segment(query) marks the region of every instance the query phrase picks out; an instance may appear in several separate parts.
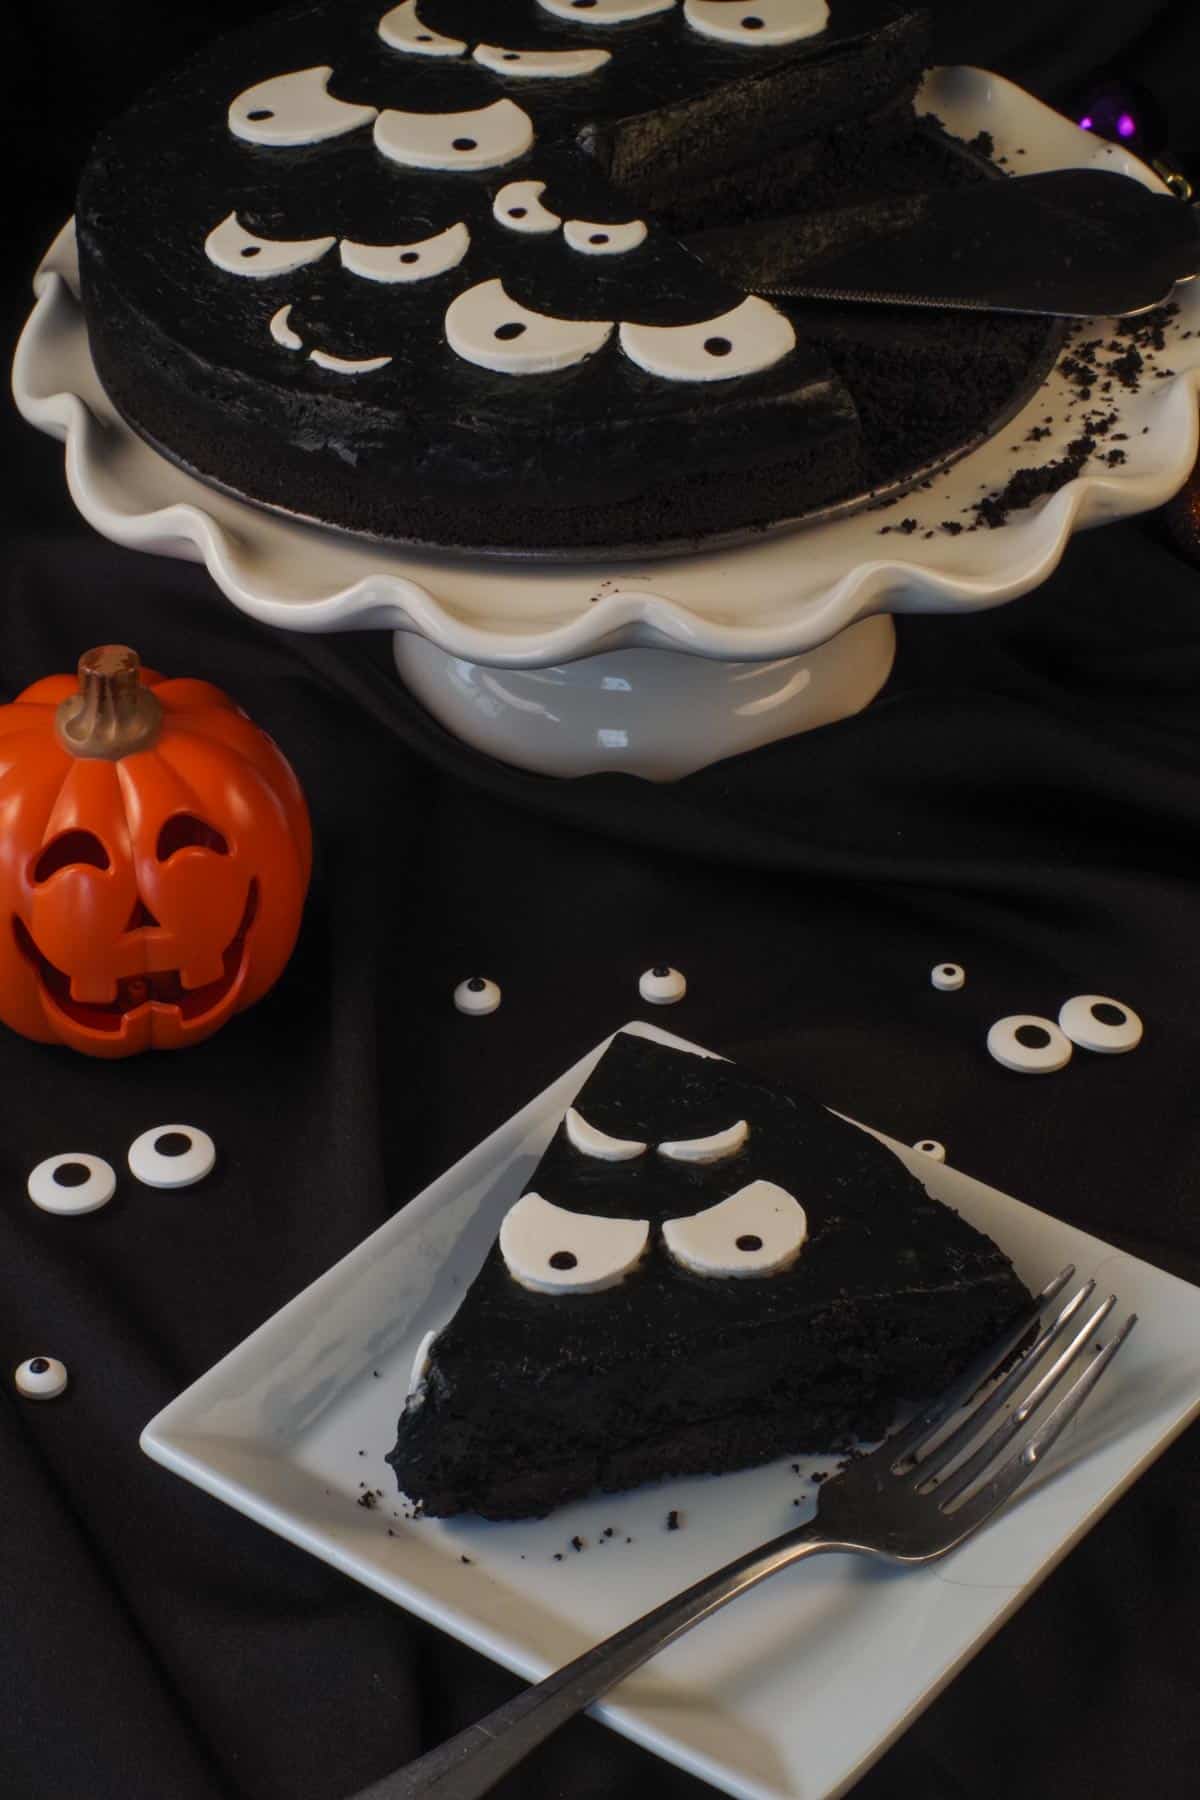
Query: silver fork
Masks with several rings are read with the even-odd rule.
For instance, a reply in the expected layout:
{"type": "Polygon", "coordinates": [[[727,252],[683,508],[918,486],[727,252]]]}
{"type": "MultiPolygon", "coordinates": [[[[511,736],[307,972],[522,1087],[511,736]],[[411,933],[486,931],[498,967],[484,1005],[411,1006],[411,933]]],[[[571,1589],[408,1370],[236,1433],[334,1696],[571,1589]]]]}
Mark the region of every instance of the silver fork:
{"type": "Polygon", "coordinates": [[[940,1558],[976,1531],[1013,1496],[1073,1418],[1137,1322],[1133,1313],[1104,1345],[1088,1345],[1117,1302],[1112,1294],[1079,1322],[1096,1287],[1090,1280],[1055,1311],[1055,1303],[1076,1273],[1071,1265],[1055,1277],[996,1343],[978,1357],[949,1389],[868,1455],[853,1462],[820,1488],[816,1518],[746,1553],[623,1629],[418,1760],[360,1791],[352,1800],[471,1800],[487,1791],[569,1718],[588,1707],[670,1642],[775,1572],[813,1554],[844,1551],[914,1566],[940,1558]],[[1004,1453],[1039,1414],[1040,1420],[1026,1442],[1004,1460],[1004,1453]],[[1078,1371],[1048,1413],[1041,1409],[1072,1370],[1078,1371]]]}

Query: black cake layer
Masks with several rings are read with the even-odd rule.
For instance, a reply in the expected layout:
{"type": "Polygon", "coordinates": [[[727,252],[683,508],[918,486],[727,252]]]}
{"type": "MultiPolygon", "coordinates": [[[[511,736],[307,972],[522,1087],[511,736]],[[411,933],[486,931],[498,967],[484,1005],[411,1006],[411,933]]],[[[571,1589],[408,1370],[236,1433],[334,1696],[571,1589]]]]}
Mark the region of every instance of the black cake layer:
{"type": "Polygon", "coordinates": [[[727,1063],[702,1059],[620,1033],[575,1101],[588,1123],[609,1134],[651,1143],[703,1136],[746,1118],[751,1136],[737,1156],[709,1165],[679,1165],[651,1152],[631,1162],[604,1164],[573,1149],[561,1127],[525,1189],[571,1211],[651,1220],[692,1215],[757,1179],[775,1181],[807,1211],[809,1238],[793,1265],[779,1274],[746,1278],[695,1276],[674,1262],[658,1240],[643,1264],[615,1287],[587,1295],[531,1292],[512,1278],[497,1245],[435,1346],[425,1381],[407,1403],[391,1458],[401,1489],[431,1515],[471,1512],[494,1518],[536,1515],[595,1489],[618,1489],[665,1476],[726,1470],[881,1433],[901,1401],[937,1391],[1009,1322],[1028,1298],[1004,1253],[947,1207],[933,1200],[887,1149],[818,1105],[789,1095],[727,1063]]]}
{"type": "MultiPolygon", "coordinates": [[[[77,219],[83,294],[96,366],[112,401],[137,432],[200,478],[255,500],[379,538],[515,550],[648,545],[720,534],[806,513],[876,484],[875,419],[896,402],[870,356],[830,352],[792,307],[800,343],[771,369],[729,380],[675,383],[645,374],[611,341],[581,365],[516,378],[467,363],[447,349],[441,318],[455,292],[497,275],[517,303],[564,318],[609,318],[676,326],[714,317],[740,303],[745,289],[703,264],[656,224],[641,195],[692,228],[750,209],[833,204],[844,193],[930,179],[929,152],[912,129],[911,96],[928,40],[924,12],[887,0],[833,0],[828,31],[790,48],[748,50],[697,38],[678,9],[604,32],[557,20],[531,0],[499,10],[481,0],[423,0],[421,20],[451,35],[557,49],[595,43],[613,50],[612,66],[584,80],[509,81],[468,59],[397,55],[376,34],[383,0],[312,0],[222,41],[143,99],[99,141],[82,182],[77,219]],[[400,168],[376,151],[369,131],[288,149],[249,145],[228,131],[228,102],[254,81],[314,65],[331,65],[334,96],[416,111],[464,110],[515,97],[537,124],[534,150],[500,169],[439,174],[400,168]],[[218,269],[203,254],[206,233],[231,210],[248,230],[276,240],[329,235],[362,243],[401,242],[466,222],[472,246],[456,270],[411,286],[369,282],[341,267],[336,251],[291,273],[253,281],[218,269]],[[564,246],[561,232],[535,238],[502,229],[490,214],[499,185],[533,175],[547,182],[544,202],[563,216],[618,221],[641,209],[651,217],[647,242],[624,256],[584,257],[564,246]],[[349,378],[278,344],[269,325],[284,304],[298,338],[348,359],[389,354],[387,367],[349,378]]],[[[887,478],[975,434],[995,396],[955,380],[946,389],[959,397],[906,461],[906,421],[889,418],[887,478]]],[[[956,327],[926,321],[929,346],[956,327]]]]}

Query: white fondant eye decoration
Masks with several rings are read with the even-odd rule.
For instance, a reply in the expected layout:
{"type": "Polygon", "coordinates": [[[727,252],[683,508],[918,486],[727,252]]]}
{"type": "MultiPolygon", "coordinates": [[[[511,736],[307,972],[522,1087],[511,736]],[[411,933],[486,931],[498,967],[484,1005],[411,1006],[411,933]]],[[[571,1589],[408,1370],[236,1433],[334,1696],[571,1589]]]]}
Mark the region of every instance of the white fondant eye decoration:
{"type": "Polygon", "coordinates": [[[663,1223],[663,1239],[672,1258],[692,1272],[703,1276],[734,1277],[768,1275],[784,1269],[794,1261],[807,1238],[806,1212],[790,1193],[773,1183],[758,1179],[720,1203],[690,1217],[669,1220],[663,1223]]]}
{"type": "Polygon", "coordinates": [[[360,358],[345,358],[315,347],[309,354],[309,360],[327,370],[341,374],[356,374],[372,372],[388,365],[392,359],[389,355],[360,358]]]}
{"type": "Polygon", "coordinates": [[[512,230],[533,234],[554,232],[561,223],[561,217],[542,204],[540,197],[547,187],[543,181],[530,179],[508,183],[497,192],[493,202],[493,215],[497,222],[512,230]]]}
{"type": "Polygon", "coordinates": [[[499,1235],[500,1249],[511,1276],[523,1286],[541,1292],[596,1292],[618,1283],[637,1266],[647,1249],[650,1228],[647,1220],[612,1219],[566,1211],[532,1192],[524,1195],[506,1214],[499,1235]]]}
{"type": "Polygon", "coordinates": [[[507,163],[526,153],[535,139],[530,117],[511,100],[501,99],[484,108],[456,113],[433,114],[388,110],[380,113],[374,126],[374,142],[387,158],[405,166],[433,170],[479,170],[507,163]]]}
{"type": "Polygon", "coordinates": [[[538,0],[543,9],[557,18],[588,25],[613,25],[637,21],[672,9],[677,0],[538,0]]]}
{"type": "Polygon", "coordinates": [[[466,223],[458,222],[438,234],[408,244],[374,245],[343,239],[338,247],[342,264],[350,272],[370,280],[383,283],[410,282],[431,278],[456,266],[465,256],[470,244],[470,235],[466,223]]]}
{"type": "Polygon", "coordinates": [[[102,1158],[86,1153],[63,1153],[48,1158],[38,1164],[28,1176],[27,1189],[30,1200],[43,1211],[65,1215],[78,1215],[96,1210],[108,1203],[115,1193],[116,1179],[112,1166],[102,1158]]]}
{"type": "Polygon", "coordinates": [[[459,56],[467,50],[467,44],[463,41],[434,32],[419,19],[417,12],[417,0],[403,0],[381,18],[377,28],[379,36],[392,48],[402,52],[438,57],[459,56]]]}
{"type": "Polygon", "coordinates": [[[941,963],[932,968],[930,976],[931,984],[940,991],[959,991],[965,984],[966,976],[963,967],[955,963],[941,963]]]}
{"type": "Polygon", "coordinates": [[[645,971],[639,979],[639,994],[642,999],[652,1004],[665,1005],[676,1003],[686,996],[687,986],[686,979],[680,971],[668,966],[660,965],[645,971]]]}
{"type": "Polygon", "coordinates": [[[288,349],[297,350],[303,348],[303,340],[290,325],[291,303],[278,309],[269,322],[270,333],[275,342],[288,349]]]}
{"type": "Polygon", "coordinates": [[[827,0],[748,0],[744,6],[729,0],[685,0],[684,13],[687,23],[699,34],[725,42],[764,47],[785,45],[825,31],[829,16],[827,0]]]}
{"type": "Polygon", "coordinates": [[[1065,1034],[1075,1045],[1090,1051],[1110,1054],[1127,1052],[1137,1047],[1143,1037],[1143,1025],[1139,1016],[1126,1004],[1101,995],[1080,995],[1067,1000],[1060,1010],[1058,1023],[1065,1034]]]}
{"type": "Polygon", "coordinates": [[[997,1021],[990,1027],[987,1037],[987,1048],[992,1057],[1005,1067],[1018,1072],[1038,1073],[1058,1071],[1068,1063],[1072,1054],[1071,1042],[1051,1020],[1035,1015],[1011,1015],[997,1021]]]}
{"type": "Polygon", "coordinates": [[[431,1329],[424,1334],[419,1344],[412,1363],[406,1395],[411,1396],[421,1386],[427,1372],[433,1344],[440,1333],[437,1329],[431,1329]]]}
{"type": "Polygon", "coordinates": [[[452,350],[466,360],[496,372],[519,375],[552,371],[580,362],[601,348],[613,330],[610,322],[566,320],[532,311],[509,299],[498,277],[468,289],[452,302],[445,315],[446,336],[452,350]]]}
{"type": "Polygon", "coordinates": [[[198,1182],[211,1172],[217,1157],[214,1142],[206,1132],[191,1125],[170,1124],[157,1126],[140,1134],[129,1147],[128,1160],[131,1173],[146,1186],[162,1189],[182,1188],[198,1182]]]}
{"type": "Polygon", "coordinates": [[[457,1010],[467,1015],[485,1015],[496,1011],[501,1002],[501,989],[495,982],[479,976],[474,976],[459,983],[454,992],[454,1003],[457,1010]]]}
{"type": "Polygon", "coordinates": [[[374,106],[346,103],[328,94],[327,85],[333,71],[328,65],[274,77],[248,88],[236,97],[228,109],[229,130],[250,143],[271,147],[293,146],[319,142],[346,134],[371,122],[378,112],[374,106]]]}
{"type": "Polygon", "coordinates": [[[785,316],[759,297],[751,296],[726,314],[691,325],[668,327],[621,323],[619,340],[626,355],[648,372],[668,380],[711,381],[749,374],[770,367],[793,349],[796,334],[785,316]]]}
{"type": "Polygon", "coordinates": [[[232,212],[207,235],[204,252],[216,266],[229,273],[260,279],[291,272],[324,256],[337,240],[332,236],[303,240],[269,240],[254,235],[241,226],[232,212]]]}
{"type": "Polygon", "coordinates": [[[575,1108],[569,1108],[565,1116],[565,1129],[569,1141],[575,1149],[588,1156],[609,1161],[631,1160],[643,1154],[648,1147],[645,1142],[615,1138],[590,1125],[575,1108]]]}
{"type": "Polygon", "coordinates": [[[56,1358],[36,1356],[20,1364],[15,1371],[14,1378],[18,1393],[24,1398],[44,1400],[58,1397],[66,1390],[68,1383],[68,1373],[64,1364],[56,1358]]]}
{"type": "Polygon", "coordinates": [[[742,1119],[725,1130],[702,1138],[664,1142],[658,1145],[658,1153],[671,1160],[704,1164],[715,1162],[734,1155],[745,1145],[749,1134],[748,1123],[742,1119]]]}
{"type": "Polygon", "coordinates": [[[580,253],[594,255],[621,254],[637,248],[647,237],[647,227],[643,221],[636,220],[615,224],[568,219],[564,227],[564,239],[570,248],[580,253]]]}
{"type": "Polygon", "coordinates": [[[473,50],[473,59],[493,72],[509,76],[532,78],[562,78],[581,77],[593,73],[611,60],[611,52],[602,49],[554,50],[519,50],[480,43],[473,50]]]}
{"type": "Polygon", "coordinates": [[[946,1163],[946,1150],[941,1141],[927,1139],[918,1141],[913,1145],[914,1149],[938,1163],[946,1163]]]}

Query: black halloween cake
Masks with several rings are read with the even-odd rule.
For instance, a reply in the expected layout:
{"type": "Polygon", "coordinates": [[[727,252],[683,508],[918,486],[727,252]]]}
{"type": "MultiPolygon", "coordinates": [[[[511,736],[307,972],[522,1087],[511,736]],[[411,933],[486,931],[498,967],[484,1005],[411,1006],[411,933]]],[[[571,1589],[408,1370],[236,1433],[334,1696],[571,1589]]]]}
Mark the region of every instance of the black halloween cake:
{"type": "Polygon", "coordinates": [[[900,0],[408,0],[309,0],[223,40],[141,99],[97,144],[80,186],[77,227],[83,297],[96,369],[115,406],[140,435],[205,481],[257,501],[382,539],[507,550],[656,547],[754,528],[858,495],[955,452],[1018,401],[1047,340],[1039,321],[898,316],[893,324],[758,297],[687,246],[741,218],[798,214],[819,248],[837,216],[918,187],[987,177],[912,109],[927,50],[928,17],[900,0]]]}
{"type": "Polygon", "coordinates": [[[619,1032],[574,1101],[455,1315],[419,1357],[390,1458],[401,1490],[428,1515],[536,1516],[595,1489],[617,1490],[667,1476],[728,1470],[882,1434],[900,1401],[935,1393],[1013,1320],[1029,1298],[1005,1254],[925,1189],[880,1142],[811,1101],[796,1098],[729,1064],[619,1032]]]}

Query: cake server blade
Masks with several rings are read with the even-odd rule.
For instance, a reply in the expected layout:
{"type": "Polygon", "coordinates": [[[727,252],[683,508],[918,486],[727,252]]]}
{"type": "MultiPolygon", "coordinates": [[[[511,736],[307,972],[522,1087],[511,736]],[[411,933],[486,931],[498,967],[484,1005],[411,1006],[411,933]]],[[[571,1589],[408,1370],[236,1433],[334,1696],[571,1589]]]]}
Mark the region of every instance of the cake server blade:
{"type": "Polygon", "coordinates": [[[785,217],[693,234],[687,244],[701,259],[751,292],[771,297],[1025,313],[1066,317],[1129,317],[1164,303],[1177,283],[1200,274],[1200,210],[1113,171],[1070,169],[984,182],[962,189],[936,190],[818,215],[785,217]]]}

